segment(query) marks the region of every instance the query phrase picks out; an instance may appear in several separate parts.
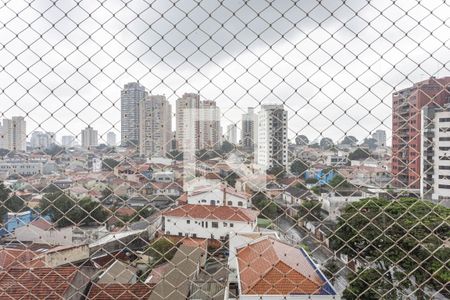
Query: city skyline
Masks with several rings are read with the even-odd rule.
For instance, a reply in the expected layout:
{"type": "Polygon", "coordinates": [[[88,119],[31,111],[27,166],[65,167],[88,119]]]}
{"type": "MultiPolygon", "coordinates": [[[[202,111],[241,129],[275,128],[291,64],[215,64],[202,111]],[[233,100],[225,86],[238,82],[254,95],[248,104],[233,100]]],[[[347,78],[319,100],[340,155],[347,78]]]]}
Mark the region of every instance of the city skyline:
{"type": "MultiPolygon", "coordinates": [[[[50,21],[38,22],[23,30],[13,26],[1,29],[7,39],[11,34],[17,34],[19,39],[30,40],[30,47],[18,56],[20,63],[12,60],[10,46],[1,49],[0,63],[3,67],[3,86],[0,101],[6,107],[1,118],[16,115],[27,115],[29,131],[53,131],[60,135],[79,135],[79,129],[90,125],[97,128],[102,136],[111,131],[120,134],[120,91],[125,83],[138,81],[154,94],[165,95],[171,105],[185,92],[200,92],[202,98],[216,101],[224,114],[224,125],[236,123],[247,107],[255,107],[269,102],[286,105],[290,119],[289,138],[302,133],[314,139],[320,136],[343,138],[344,133],[363,139],[377,129],[391,130],[391,94],[432,75],[439,77],[449,75],[448,59],[450,52],[444,37],[447,27],[445,23],[438,23],[430,17],[418,23],[422,15],[430,11],[436,16],[449,15],[449,6],[424,3],[412,9],[407,1],[396,2],[396,6],[384,7],[382,3],[373,3],[369,6],[362,6],[355,2],[345,3],[359,15],[330,2],[313,2],[291,7],[282,1],[276,1],[270,6],[266,3],[251,2],[241,7],[228,2],[217,8],[212,2],[206,1],[185,20],[186,26],[174,29],[169,24],[178,14],[176,8],[160,0],[153,10],[145,11],[141,18],[131,24],[127,33],[131,36],[142,34],[142,42],[132,45],[134,39],[127,39],[121,21],[136,15],[132,10],[112,1],[105,2],[123,13],[114,17],[109,27],[101,28],[95,24],[90,28],[83,24],[81,29],[73,29],[80,37],[61,44],[57,29],[65,31],[70,27],[70,14],[59,19],[57,11],[46,11],[47,3],[42,0],[33,3],[34,13],[23,17],[25,22],[39,11],[50,21]],[[154,20],[165,10],[167,21],[156,22],[152,32],[142,31],[145,21],[154,20]],[[44,32],[48,23],[55,26],[47,32],[45,42],[35,43],[34,31],[44,32]],[[168,43],[156,43],[159,39],[158,31],[168,33],[164,36],[176,46],[174,52],[168,43]],[[233,18],[226,18],[233,12],[249,24],[248,28],[233,18]],[[282,24],[299,25],[288,32],[283,31],[282,24]],[[39,70],[37,66],[54,68],[48,75],[39,70]],[[280,12],[285,14],[270,27],[274,16],[280,16],[280,12]],[[324,19],[328,19],[325,30],[318,26],[324,19]],[[204,12],[211,12],[212,16],[206,24],[204,12]],[[42,60],[35,66],[35,55],[42,55],[42,60]],[[84,30],[96,34],[84,39],[84,30]],[[189,60],[184,62],[177,53],[183,53],[189,60]],[[94,54],[91,62],[85,58],[94,54]],[[434,33],[432,38],[428,36],[429,31],[434,33]],[[413,41],[407,33],[414,34],[413,41]],[[23,93],[28,88],[32,94],[23,93]],[[195,52],[198,46],[203,52],[195,52]],[[95,55],[97,50],[104,56],[95,55]],[[223,21],[224,27],[217,20],[223,21]]],[[[112,14],[107,9],[86,3],[86,12],[112,14]]],[[[139,10],[140,4],[133,0],[129,6],[139,10]]],[[[61,12],[69,12],[70,6],[60,6],[61,12]]],[[[17,51],[24,47],[19,43],[17,51]]]]}

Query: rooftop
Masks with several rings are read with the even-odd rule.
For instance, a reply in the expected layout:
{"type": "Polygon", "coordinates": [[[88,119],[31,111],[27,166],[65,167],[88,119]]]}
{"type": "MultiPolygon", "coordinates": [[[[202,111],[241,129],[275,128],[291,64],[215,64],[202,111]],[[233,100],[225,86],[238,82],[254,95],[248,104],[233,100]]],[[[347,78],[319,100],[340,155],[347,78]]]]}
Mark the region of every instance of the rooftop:
{"type": "Polygon", "coordinates": [[[256,210],[234,207],[224,206],[200,205],[186,204],[169,211],[163,213],[164,216],[181,217],[189,217],[195,219],[203,219],[226,220],[246,222],[251,222],[256,221],[259,212],[256,210]]]}
{"type": "Polygon", "coordinates": [[[326,279],[304,251],[284,243],[272,237],[264,237],[237,250],[238,267],[242,294],[273,295],[288,295],[293,294],[316,295],[334,295],[335,291],[329,284],[326,279]]]}

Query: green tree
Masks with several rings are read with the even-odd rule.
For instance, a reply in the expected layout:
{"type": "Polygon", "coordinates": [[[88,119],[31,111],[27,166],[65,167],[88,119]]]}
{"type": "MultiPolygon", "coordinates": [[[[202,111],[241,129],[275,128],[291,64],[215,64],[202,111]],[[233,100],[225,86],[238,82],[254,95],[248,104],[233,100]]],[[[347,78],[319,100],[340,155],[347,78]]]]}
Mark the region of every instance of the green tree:
{"type": "Polygon", "coordinates": [[[26,209],[27,207],[24,200],[18,196],[14,194],[12,194],[10,190],[2,183],[4,182],[0,182],[0,222],[2,221],[5,215],[9,212],[20,212],[26,209]]]}
{"type": "Polygon", "coordinates": [[[345,289],[343,293],[343,297],[347,300],[360,299],[375,300],[382,299],[390,299],[394,300],[397,299],[396,293],[390,277],[387,273],[380,272],[379,270],[373,268],[369,268],[359,272],[356,274],[351,274],[349,278],[349,286],[345,289]]]}
{"type": "Polygon", "coordinates": [[[308,168],[306,164],[302,161],[298,159],[297,159],[293,161],[290,167],[290,170],[292,174],[299,176],[303,175],[304,173],[307,169],[308,168]]]}
{"type": "Polygon", "coordinates": [[[351,160],[362,160],[366,159],[371,156],[370,155],[367,151],[360,148],[358,148],[353,152],[349,154],[348,159],[351,160]]]}
{"type": "Polygon", "coordinates": [[[330,279],[331,282],[334,283],[337,273],[341,270],[342,266],[341,267],[342,263],[339,263],[338,260],[334,259],[329,259],[326,263],[322,268],[322,271],[327,278],[330,279]]]}
{"type": "Polygon", "coordinates": [[[337,189],[354,189],[355,187],[354,185],[349,182],[341,175],[338,174],[333,177],[333,179],[327,184],[331,187],[337,189]]]}
{"type": "Polygon", "coordinates": [[[450,239],[450,226],[449,221],[450,209],[430,202],[414,198],[402,198],[395,200],[369,198],[349,204],[344,208],[335,233],[331,239],[331,246],[334,250],[338,250],[352,258],[359,256],[379,266],[384,274],[390,267],[397,268],[393,271],[402,271],[403,276],[395,279],[404,283],[414,277],[416,295],[417,299],[424,299],[424,285],[429,285],[440,291],[446,292],[445,287],[450,278],[450,263],[448,259],[450,255],[450,249],[444,247],[443,241],[450,239]]]}
{"type": "Polygon", "coordinates": [[[176,244],[170,240],[163,236],[163,237],[160,238],[156,240],[148,247],[146,251],[146,255],[150,255],[153,259],[155,265],[158,265],[171,260],[175,254],[177,250],[176,244]]]}
{"type": "Polygon", "coordinates": [[[62,192],[58,192],[44,195],[40,202],[39,207],[43,215],[48,214],[53,222],[61,227],[73,225],[77,225],[79,226],[94,223],[104,223],[108,217],[108,213],[99,202],[94,201],[89,198],[78,199],[62,192]]]}
{"type": "Polygon", "coordinates": [[[321,215],[321,211],[322,203],[318,201],[314,200],[304,200],[300,205],[298,213],[298,218],[299,220],[308,221],[319,221],[323,219],[321,215]]]}
{"type": "Polygon", "coordinates": [[[278,211],[278,207],[274,202],[273,200],[268,198],[264,193],[258,192],[252,198],[252,202],[255,207],[260,211],[260,216],[264,218],[267,218],[272,220],[277,218],[279,216],[278,211]]]}

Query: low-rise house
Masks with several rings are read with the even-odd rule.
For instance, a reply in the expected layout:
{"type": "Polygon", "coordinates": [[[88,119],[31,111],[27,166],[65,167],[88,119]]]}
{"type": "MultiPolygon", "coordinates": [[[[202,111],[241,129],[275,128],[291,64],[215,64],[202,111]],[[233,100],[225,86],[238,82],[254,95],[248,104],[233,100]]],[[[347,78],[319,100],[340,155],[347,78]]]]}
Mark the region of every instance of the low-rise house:
{"type": "Polygon", "coordinates": [[[29,249],[4,248],[0,249],[0,270],[6,270],[12,267],[24,267],[28,265],[38,254],[29,249]]]}
{"type": "Polygon", "coordinates": [[[109,234],[105,226],[89,227],[78,227],[74,226],[58,227],[49,221],[43,218],[38,218],[30,223],[20,227],[15,230],[14,236],[17,241],[24,242],[28,242],[59,246],[64,246],[76,244],[84,244],[84,243],[99,239],[109,234]]]}
{"type": "Polygon", "coordinates": [[[243,192],[239,192],[232,188],[223,185],[219,185],[219,186],[200,188],[187,193],[187,204],[211,205],[250,208],[251,206],[251,195],[243,192]]]}
{"type": "Polygon", "coordinates": [[[182,194],[182,188],[178,183],[174,182],[164,183],[166,182],[152,182],[147,185],[149,186],[151,195],[157,196],[178,197],[182,194]]]}
{"type": "Polygon", "coordinates": [[[0,299],[63,299],[80,300],[85,298],[84,293],[88,286],[91,278],[95,273],[95,270],[87,267],[60,267],[56,268],[12,268],[6,271],[0,272],[0,299]]]}
{"type": "Polygon", "coordinates": [[[168,235],[173,235],[217,239],[223,239],[231,232],[236,232],[243,231],[247,232],[254,231],[257,225],[257,217],[259,212],[251,209],[225,206],[199,205],[186,204],[163,213],[162,228],[163,232],[168,235]]]}
{"type": "Polygon", "coordinates": [[[158,172],[153,172],[152,175],[152,180],[156,182],[160,182],[169,183],[174,181],[175,179],[175,173],[172,171],[160,171],[158,172]]]}
{"type": "Polygon", "coordinates": [[[13,233],[16,229],[17,228],[24,226],[32,222],[34,218],[32,211],[24,211],[26,212],[13,213],[9,212],[6,216],[5,224],[5,228],[8,234],[9,234],[13,233]]]}
{"type": "Polygon", "coordinates": [[[51,245],[72,245],[72,227],[57,228],[50,222],[42,218],[39,218],[24,226],[20,227],[16,229],[14,234],[16,239],[21,242],[29,242],[46,244],[51,245]]]}
{"type": "Polygon", "coordinates": [[[314,197],[310,191],[293,186],[289,186],[284,192],[282,196],[283,202],[283,203],[291,205],[301,205],[302,201],[314,199],[314,197]]]}
{"type": "Polygon", "coordinates": [[[309,299],[311,300],[338,299],[336,292],[328,280],[323,274],[318,267],[302,248],[293,247],[272,237],[262,237],[261,239],[251,242],[247,245],[237,248],[236,254],[237,266],[239,299],[245,300],[250,299],[288,299],[292,300],[309,299]]]}
{"type": "Polygon", "coordinates": [[[66,265],[73,264],[84,261],[89,259],[90,255],[89,249],[88,245],[71,245],[67,246],[59,246],[48,250],[37,256],[37,259],[41,260],[46,267],[50,267],[52,268],[66,265]]]}

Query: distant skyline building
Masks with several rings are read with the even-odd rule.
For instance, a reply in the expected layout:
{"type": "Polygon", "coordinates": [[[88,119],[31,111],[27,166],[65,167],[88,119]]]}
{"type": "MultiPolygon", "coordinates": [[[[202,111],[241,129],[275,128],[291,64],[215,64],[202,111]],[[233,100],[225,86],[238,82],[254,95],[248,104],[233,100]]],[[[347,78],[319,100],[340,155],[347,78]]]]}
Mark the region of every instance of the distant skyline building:
{"type": "Polygon", "coordinates": [[[384,130],[377,130],[372,134],[372,138],[375,139],[378,147],[385,147],[386,145],[387,140],[386,137],[386,131],[384,130]]]}
{"type": "Polygon", "coordinates": [[[199,150],[200,146],[200,121],[199,123],[200,115],[200,98],[199,94],[193,93],[184,93],[183,96],[176,101],[176,135],[177,149],[181,151],[188,150],[194,151],[199,150]],[[184,148],[189,147],[186,149],[184,148]]]}
{"type": "Polygon", "coordinates": [[[117,144],[117,135],[113,132],[108,132],[107,135],[107,145],[111,147],[115,147],[117,144]]]}
{"type": "Polygon", "coordinates": [[[256,148],[258,136],[258,117],[255,113],[255,109],[253,107],[249,107],[247,113],[242,115],[241,136],[241,143],[244,149],[250,151],[254,151],[256,148]]]}
{"type": "Polygon", "coordinates": [[[3,119],[3,123],[0,127],[0,148],[5,149],[12,151],[21,151],[25,152],[27,143],[26,138],[27,138],[26,133],[26,123],[24,117],[19,116],[15,116],[10,119],[3,119]]]}
{"type": "Polygon", "coordinates": [[[69,136],[62,136],[61,140],[61,144],[63,147],[67,147],[69,148],[74,146],[75,144],[75,140],[76,140],[75,136],[67,135],[69,136]]]}
{"type": "Polygon", "coordinates": [[[82,148],[90,150],[92,147],[97,147],[98,145],[98,131],[93,129],[92,127],[88,126],[86,129],[82,130],[81,134],[82,148]]]}
{"type": "Polygon", "coordinates": [[[422,110],[421,145],[421,182],[420,186],[421,192],[421,198],[428,199],[445,206],[450,207],[450,109],[448,103],[446,107],[442,107],[434,105],[425,106],[422,110]]]}
{"type": "Polygon", "coordinates": [[[209,150],[214,149],[218,149],[221,147],[221,143],[222,131],[220,119],[221,116],[219,107],[217,105],[216,101],[210,100],[205,100],[200,102],[200,143],[199,148],[209,150]]]}
{"type": "Polygon", "coordinates": [[[133,146],[137,147],[139,143],[139,102],[145,100],[147,93],[144,86],[136,82],[126,83],[121,93],[121,144],[125,146],[133,146]]]}
{"type": "Polygon", "coordinates": [[[275,167],[280,167],[286,169],[288,164],[288,139],[287,135],[288,129],[288,123],[287,118],[288,114],[283,105],[263,105],[258,115],[258,144],[257,149],[255,152],[256,162],[261,168],[266,170],[275,167]]]}
{"type": "Polygon", "coordinates": [[[427,105],[433,104],[441,107],[450,101],[450,77],[439,78],[431,77],[429,79],[416,83],[411,87],[395,92],[392,96],[393,103],[392,107],[393,111],[392,116],[392,164],[393,186],[400,188],[420,189],[421,167],[420,146],[421,148],[421,112],[423,107],[427,105]]]}
{"type": "Polygon", "coordinates": [[[236,145],[238,141],[237,140],[237,125],[235,124],[230,124],[227,126],[226,135],[226,139],[229,143],[234,144],[236,145]]]}
{"type": "Polygon", "coordinates": [[[45,149],[54,144],[55,144],[55,133],[49,132],[34,131],[31,136],[30,140],[30,144],[33,149],[45,149]]]}
{"type": "Polygon", "coordinates": [[[170,151],[172,138],[172,109],[170,104],[164,95],[149,95],[145,100],[140,102],[140,149],[140,155],[151,157],[157,156],[162,157],[166,155],[166,153],[170,151]]]}

